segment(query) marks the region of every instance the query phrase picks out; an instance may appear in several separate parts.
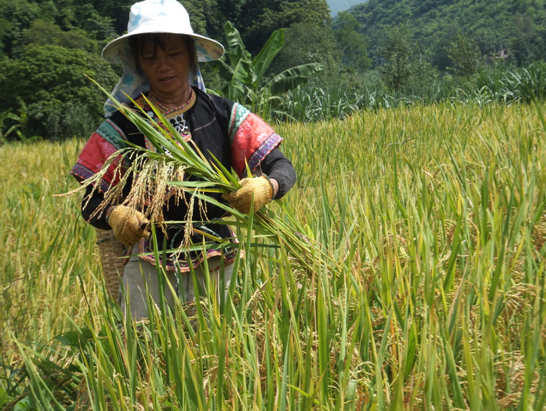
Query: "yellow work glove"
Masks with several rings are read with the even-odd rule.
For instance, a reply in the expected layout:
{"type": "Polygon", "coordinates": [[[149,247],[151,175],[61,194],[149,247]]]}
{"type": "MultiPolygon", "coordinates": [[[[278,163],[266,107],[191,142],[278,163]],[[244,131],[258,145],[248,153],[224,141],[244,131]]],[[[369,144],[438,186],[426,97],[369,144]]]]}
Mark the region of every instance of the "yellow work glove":
{"type": "Polygon", "coordinates": [[[257,178],[245,178],[240,181],[241,188],[233,192],[223,194],[223,198],[227,200],[233,208],[237,209],[239,212],[247,214],[250,212],[253,197],[253,202],[254,212],[256,212],[271,201],[273,196],[273,187],[267,177],[262,176],[257,178]]]}
{"type": "Polygon", "coordinates": [[[115,236],[120,242],[126,246],[132,246],[139,242],[143,237],[147,238],[150,234],[147,229],[149,221],[142,213],[130,207],[119,205],[111,209],[107,217],[107,222],[113,230],[115,236]]]}

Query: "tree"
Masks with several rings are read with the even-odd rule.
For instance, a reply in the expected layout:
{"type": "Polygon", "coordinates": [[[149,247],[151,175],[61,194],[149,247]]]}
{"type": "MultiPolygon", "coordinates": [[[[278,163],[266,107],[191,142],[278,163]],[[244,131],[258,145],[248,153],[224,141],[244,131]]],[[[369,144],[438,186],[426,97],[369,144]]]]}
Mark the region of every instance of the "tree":
{"type": "Polygon", "coordinates": [[[459,32],[451,44],[450,48],[448,49],[448,53],[453,65],[452,69],[457,73],[464,76],[468,76],[477,72],[482,62],[482,55],[480,50],[475,41],[467,35],[459,32]]]}
{"type": "Polygon", "coordinates": [[[435,38],[435,41],[431,49],[432,57],[432,63],[439,71],[445,72],[451,64],[451,60],[449,56],[449,50],[451,43],[448,39],[443,37],[435,38]]]}
{"type": "Polygon", "coordinates": [[[111,18],[114,31],[119,34],[123,33],[127,30],[127,26],[130,8],[136,1],[134,0],[86,0],[86,3],[91,3],[94,8],[100,16],[111,18]]]}
{"type": "Polygon", "coordinates": [[[539,26],[535,24],[532,18],[528,14],[524,15],[520,13],[516,13],[514,17],[514,27],[511,41],[509,45],[510,51],[520,65],[526,65],[537,59],[539,55],[542,59],[546,54],[546,29],[543,24],[539,26]]]}
{"type": "Polygon", "coordinates": [[[240,17],[234,22],[240,29],[243,34],[243,38],[248,49],[252,53],[258,53],[260,49],[274,31],[283,28],[287,28],[298,23],[307,23],[312,24],[321,29],[330,25],[331,20],[329,8],[326,0],[251,0],[244,5],[240,17]]]}
{"type": "Polygon", "coordinates": [[[198,34],[205,35],[218,39],[222,39],[223,35],[223,27],[226,20],[219,12],[217,0],[179,0],[181,4],[185,7],[189,15],[193,31],[198,34]]]}
{"type": "Polygon", "coordinates": [[[3,18],[0,18],[0,59],[2,59],[5,55],[4,50],[6,46],[5,44],[2,40],[6,34],[10,31],[11,27],[9,21],[3,18]]]}
{"type": "Polygon", "coordinates": [[[371,60],[368,55],[368,47],[365,37],[357,31],[359,24],[354,16],[347,12],[339,12],[334,31],[338,47],[343,53],[343,64],[359,71],[366,71],[371,65],[371,60]]]}
{"type": "Polygon", "coordinates": [[[342,51],[337,46],[333,31],[330,27],[319,27],[311,23],[297,23],[285,30],[285,44],[272,66],[275,73],[281,72],[291,67],[312,63],[319,63],[324,66],[324,70],[320,77],[332,78],[338,74],[340,63],[343,57],[342,51]]]}
{"type": "Polygon", "coordinates": [[[35,3],[30,3],[25,0],[0,0],[0,15],[2,18],[0,21],[0,34],[2,34],[3,51],[7,56],[12,57],[17,54],[22,52],[22,47],[16,45],[20,39],[24,30],[28,28],[40,13],[40,7],[35,3]]]}
{"type": "Polygon", "coordinates": [[[64,31],[58,26],[51,22],[35,19],[29,29],[24,30],[18,44],[25,46],[34,45],[39,46],[54,45],[71,49],[78,49],[97,53],[99,48],[97,43],[89,38],[83,30],[76,30],[64,31]]]}
{"type": "Polygon", "coordinates": [[[380,51],[383,62],[379,68],[384,80],[388,87],[396,91],[400,91],[409,86],[413,72],[413,63],[415,59],[416,50],[416,46],[410,42],[408,28],[402,24],[397,26],[385,29],[386,40],[384,46],[380,51]]]}
{"type": "Polygon", "coordinates": [[[114,28],[114,19],[110,17],[100,15],[91,4],[85,3],[75,9],[75,16],[79,27],[84,30],[91,39],[102,41],[107,41],[113,39],[118,36],[114,28]]]}
{"type": "Polygon", "coordinates": [[[87,76],[92,77],[107,89],[113,88],[117,81],[117,77],[108,63],[81,50],[63,48],[65,47],[46,45],[48,46],[31,46],[25,49],[23,56],[19,60],[7,59],[0,62],[0,89],[9,90],[13,98],[0,100],[0,112],[12,109],[19,99],[19,106],[27,107],[28,119],[28,135],[40,135],[47,138],[59,138],[87,134],[102,120],[104,97],[100,90],[88,80],[87,76]]]}
{"type": "MultiPolygon", "coordinates": [[[[415,42],[423,50],[430,49],[441,39],[452,40],[457,34],[457,30],[468,33],[480,48],[482,54],[496,53],[502,48],[508,48],[522,64],[535,60],[542,60],[546,54],[546,9],[544,0],[474,0],[470,1],[454,0],[370,0],[352,7],[349,12],[359,21],[359,32],[369,38],[369,54],[377,66],[379,62],[379,47],[384,27],[405,23],[415,42]]],[[[435,61],[436,65],[441,68],[442,61],[435,61]]],[[[445,56],[439,56],[443,61],[445,56]]]]}
{"type": "Polygon", "coordinates": [[[379,70],[386,85],[393,91],[406,91],[410,90],[418,92],[427,87],[437,77],[437,72],[430,62],[430,57],[428,53],[422,53],[418,47],[411,41],[407,28],[403,25],[397,26],[385,29],[386,39],[380,54],[384,60],[379,70]]]}

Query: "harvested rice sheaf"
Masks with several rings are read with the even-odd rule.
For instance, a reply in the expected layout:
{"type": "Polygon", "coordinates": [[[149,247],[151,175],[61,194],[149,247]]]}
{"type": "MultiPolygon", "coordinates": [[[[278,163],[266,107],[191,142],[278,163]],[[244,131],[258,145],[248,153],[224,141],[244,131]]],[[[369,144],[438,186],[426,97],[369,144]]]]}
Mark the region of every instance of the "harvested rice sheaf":
{"type": "Polygon", "coordinates": [[[154,147],[151,149],[135,146],[121,149],[112,154],[105,163],[100,172],[88,179],[77,189],[65,194],[71,195],[93,185],[93,190],[100,188],[100,183],[110,167],[117,164],[114,178],[120,181],[104,193],[105,201],[95,210],[94,215],[102,213],[109,204],[121,204],[135,208],[145,205],[143,211],[151,223],[164,227],[169,223],[164,220],[163,211],[166,201],[174,196],[174,201],[185,201],[188,205],[188,213],[184,218],[187,228],[183,246],[189,246],[192,232],[193,202],[197,201],[204,210],[207,203],[213,204],[225,210],[232,218],[227,224],[244,228],[252,227],[255,233],[266,238],[285,250],[302,269],[311,272],[322,266],[337,267],[337,262],[318,245],[302,234],[303,230],[287,208],[283,207],[284,212],[289,216],[289,223],[270,210],[260,211],[251,215],[242,214],[235,209],[210,197],[208,193],[228,193],[240,188],[237,178],[213,157],[213,162],[208,161],[205,157],[191,141],[187,142],[153,105],[147,99],[159,120],[166,127],[161,127],[143,110],[135,111],[120,103],[109,95],[119,111],[138,127],[154,147]],[[128,195],[124,195],[124,188],[132,182],[128,195]],[[199,181],[188,181],[190,176],[197,177],[199,181]]]}

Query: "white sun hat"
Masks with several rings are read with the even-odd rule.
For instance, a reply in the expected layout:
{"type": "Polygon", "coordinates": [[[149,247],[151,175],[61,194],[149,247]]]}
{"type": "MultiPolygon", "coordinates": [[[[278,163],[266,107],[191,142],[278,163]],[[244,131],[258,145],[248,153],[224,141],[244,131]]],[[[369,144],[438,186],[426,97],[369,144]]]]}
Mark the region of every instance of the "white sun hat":
{"type": "MultiPolygon", "coordinates": [[[[132,56],[128,38],[139,34],[154,33],[166,33],[187,35],[194,39],[198,62],[206,62],[220,59],[224,53],[224,47],[217,41],[194,33],[190,23],[189,16],[185,8],[177,0],[147,0],[133,4],[131,8],[127,33],[107,44],[102,53],[102,57],[108,62],[122,64],[125,72],[111,94],[119,101],[123,103],[129,103],[127,96],[135,98],[149,90],[149,84],[142,71],[138,70],[132,56]]],[[[190,69],[188,77],[190,85],[205,90],[198,64],[194,64],[190,69]]],[[[108,118],[115,110],[109,98],[105,105],[105,113],[108,118]]]]}

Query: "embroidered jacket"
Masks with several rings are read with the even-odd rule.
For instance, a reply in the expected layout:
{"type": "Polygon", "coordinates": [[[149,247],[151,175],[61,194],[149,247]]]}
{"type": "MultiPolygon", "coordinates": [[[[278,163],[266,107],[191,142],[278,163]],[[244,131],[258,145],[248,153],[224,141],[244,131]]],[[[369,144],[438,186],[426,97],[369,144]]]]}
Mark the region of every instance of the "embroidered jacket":
{"type": "MultiPolygon", "coordinates": [[[[186,139],[191,139],[204,155],[210,160],[214,155],[228,170],[233,168],[240,177],[244,177],[246,162],[253,173],[260,171],[279,181],[279,190],[275,198],[280,198],[292,187],[296,180],[295,172],[291,162],[277,149],[283,140],[269,125],[241,105],[219,97],[207,94],[198,89],[193,89],[192,96],[186,104],[175,111],[167,109],[155,103],[167,118],[186,139]]],[[[143,147],[150,146],[146,139],[136,126],[117,111],[100,126],[88,141],[71,173],[81,182],[99,171],[109,156],[119,149],[127,146],[127,142],[143,147]]],[[[118,164],[112,164],[109,171],[102,180],[99,191],[88,188],[87,195],[91,195],[90,202],[82,202],[82,216],[97,228],[110,229],[102,215],[89,218],[104,199],[103,193],[117,183],[114,171],[118,164]]],[[[225,224],[214,224],[212,220],[221,218],[224,213],[222,209],[211,204],[207,204],[205,216],[203,208],[196,205],[194,211],[194,220],[212,221],[199,227],[200,230],[224,239],[233,237],[232,231],[225,224]]],[[[178,248],[182,239],[184,226],[170,226],[165,237],[161,230],[157,230],[158,243],[161,249],[166,240],[168,249],[178,248]]],[[[164,208],[165,221],[182,221],[188,212],[186,202],[180,201],[176,205],[172,198],[164,208]]],[[[189,253],[193,267],[197,266],[204,258],[223,254],[218,250],[208,250],[206,256],[199,253],[189,253]]],[[[226,266],[234,261],[235,250],[228,250],[223,251],[226,266]]],[[[139,245],[141,253],[149,252],[152,245],[144,239],[139,245]]],[[[140,98],[135,102],[150,114],[154,114],[144,99],[140,98]]],[[[203,238],[198,234],[192,234],[193,244],[202,244],[203,238]]],[[[181,271],[189,271],[189,266],[181,261],[180,266],[181,271]]],[[[220,194],[210,195],[219,201],[223,201],[220,194]]],[[[142,257],[150,262],[155,263],[152,256],[142,257]]],[[[174,269],[170,258],[166,267],[174,269]]]]}

